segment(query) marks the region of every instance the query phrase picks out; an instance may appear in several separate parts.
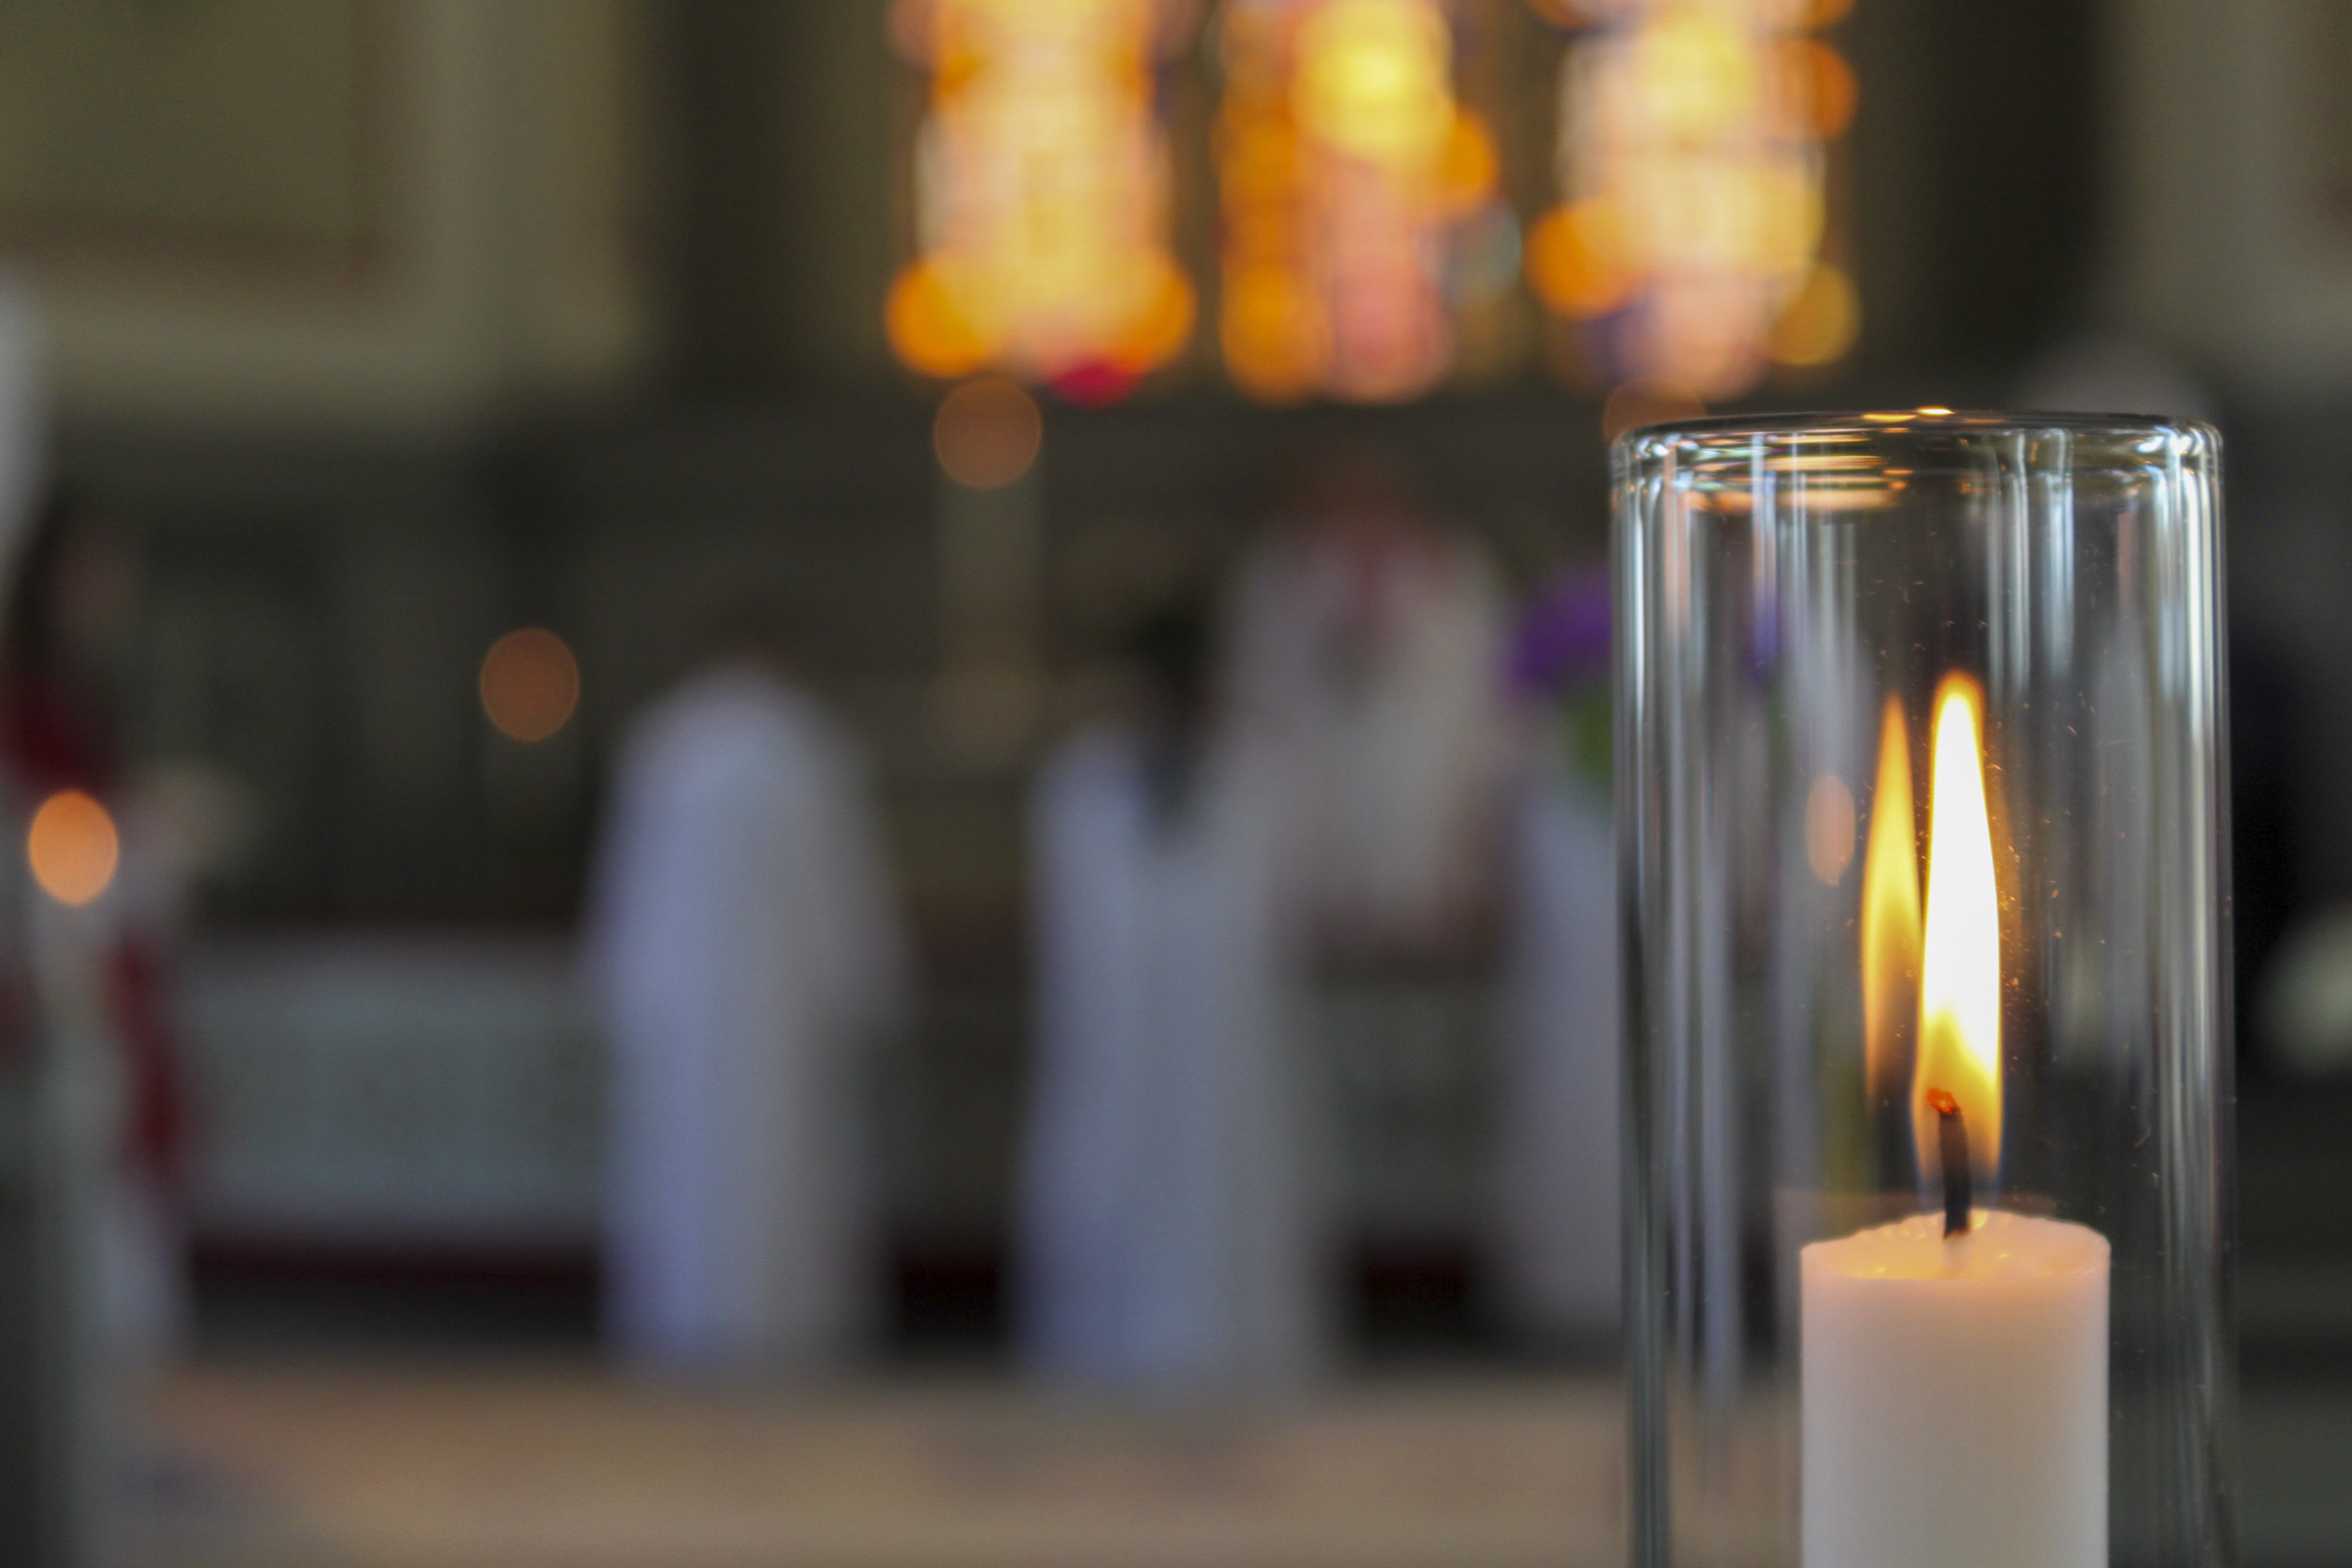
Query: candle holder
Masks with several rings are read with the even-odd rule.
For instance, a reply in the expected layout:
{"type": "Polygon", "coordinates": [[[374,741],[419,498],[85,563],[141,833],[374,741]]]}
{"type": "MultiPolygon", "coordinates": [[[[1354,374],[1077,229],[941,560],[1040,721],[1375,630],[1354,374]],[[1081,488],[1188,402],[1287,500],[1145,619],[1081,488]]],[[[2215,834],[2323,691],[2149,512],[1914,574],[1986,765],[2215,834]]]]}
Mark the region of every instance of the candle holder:
{"type": "Polygon", "coordinates": [[[1976,414],[1930,411],[1704,422],[1638,429],[1616,444],[1620,834],[1627,962],[1628,1235],[1634,1563],[2219,1568],[2231,1561],[2228,927],[2217,438],[2201,424],[2127,417],[1976,414]]]}

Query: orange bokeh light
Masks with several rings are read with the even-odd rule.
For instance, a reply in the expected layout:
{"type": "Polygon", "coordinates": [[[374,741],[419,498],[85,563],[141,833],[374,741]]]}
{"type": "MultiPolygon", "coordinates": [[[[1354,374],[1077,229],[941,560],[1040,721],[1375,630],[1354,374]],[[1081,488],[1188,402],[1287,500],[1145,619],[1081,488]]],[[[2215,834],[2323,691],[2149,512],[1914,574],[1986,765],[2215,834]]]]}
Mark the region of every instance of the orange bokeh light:
{"type": "Polygon", "coordinates": [[[67,789],[49,796],[36,811],[26,840],[28,862],[37,883],[52,898],[69,906],[84,906],[98,898],[111,883],[119,862],[120,841],[113,820],[103,805],[85,791],[67,789]]]}
{"type": "Polygon", "coordinates": [[[1154,257],[1144,268],[1145,285],[1141,292],[1150,302],[1129,319],[1124,336],[1110,346],[1106,359],[1121,370],[1137,376],[1172,358],[1190,338],[1198,310],[1192,287],[1181,270],[1165,257],[1154,257]]]}
{"type": "Polygon", "coordinates": [[[933,448],[943,471],[957,483],[974,489],[994,489],[1013,483],[1029,471],[1042,446],[1042,414],[1034,400],[1017,384],[1000,377],[987,377],[962,384],[951,391],[940,405],[933,423],[933,448]]]}
{"type": "Polygon", "coordinates": [[[1586,203],[1574,207],[1556,208],[1540,218],[1528,237],[1525,265],[1529,280],[1544,302],[1561,314],[1580,318],[1600,316],[1624,305],[1642,279],[1629,255],[1623,223],[1612,208],[1601,203],[1586,203]]]}
{"type": "Polygon", "coordinates": [[[1490,198],[1500,183],[1501,158],[1493,132],[1482,116],[1466,110],[1457,113],[1444,152],[1442,169],[1442,202],[1447,212],[1458,214],[1473,212],[1490,198]]]}
{"type": "Polygon", "coordinates": [[[1277,403],[1297,401],[1310,395],[1319,383],[1328,357],[1320,308],[1303,281],[1287,268],[1266,265],[1236,271],[1227,277],[1221,320],[1221,342],[1229,372],[1244,392],[1260,402],[1277,403]]]}
{"type": "Polygon", "coordinates": [[[577,706],[581,687],[579,667],[571,649],[559,635],[542,627],[528,627],[508,632],[494,643],[482,662],[479,677],[480,698],[488,719],[500,733],[519,742],[534,743],[551,737],[568,723],[577,706]]]}
{"type": "Polygon", "coordinates": [[[1838,51],[1819,40],[1791,39],[1785,45],[1783,56],[1792,106],[1810,132],[1826,141],[1842,134],[1850,126],[1859,103],[1859,84],[1853,68],[1838,51]]]}
{"type": "Polygon", "coordinates": [[[946,379],[969,374],[987,362],[992,346],[984,333],[967,316],[937,264],[922,263],[905,270],[891,285],[886,303],[886,330],[895,351],[907,365],[924,374],[946,379]]]}

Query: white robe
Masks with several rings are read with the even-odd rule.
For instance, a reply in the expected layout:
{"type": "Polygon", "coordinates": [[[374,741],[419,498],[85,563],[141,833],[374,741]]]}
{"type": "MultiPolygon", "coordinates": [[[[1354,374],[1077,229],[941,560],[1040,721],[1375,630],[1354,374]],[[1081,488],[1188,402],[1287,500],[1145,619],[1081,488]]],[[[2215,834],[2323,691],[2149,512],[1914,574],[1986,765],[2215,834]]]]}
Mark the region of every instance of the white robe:
{"type": "Polygon", "coordinates": [[[1279,775],[1263,758],[1220,750],[1204,762],[1184,816],[1163,822],[1148,799],[1139,745],[1127,734],[1100,729],[1074,740],[1044,773],[1034,801],[1032,831],[1039,977],[1034,1095],[1019,1205],[1023,1344],[1034,1370],[1067,1381],[1183,1394],[1266,1393],[1302,1382],[1324,1361],[1330,1332],[1329,1239],[1313,1106],[1305,1078],[1279,775]]]}
{"type": "Polygon", "coordinates": [[[1497,1124],[1495,1253],[1500,1303],[1512,1327],[1538,1343],[1579,1343],[1608,1335],[1619,1325],[1621,1288],[1619,955],[1613,819],[1606,789],[1563,777],[1566,769],[1549,764],[1529,783],[1519,803],[1515,859],[1514,920],[1497,1124]]]}
{"type": "Polygon", "coordinates": [[[1300,770],[1299,786],[1318,802],[1301,825],[1313,908],[1326,941],[1379,950],[1443,940],[1487,892],[1495,800],[1507,775],[1509,727],[1496,677],[1503,656],[1504,596],[1488,558],[1470,542],[1431,529],[1370,542],[1328,531],[1284,534],[1260,552],[1242,579],[1235,605],[1232,680],[1237,709],[1300,770]]]}
{"type": "Polygon", "coordinates": [[[878,1261],[856,1134],[858,1050],[884,1023],[903,986],[902,952],[857,758],[847,740],[811,701],[751,665],[700,674],[656,705],[633,732],[618,773],[593,909],[592,956],[612,1048],[607,1273],[612,1331],[625,1356],[654,1366],[711,1371],[785,1371],[823,1365],[853,1349],[872,1325],[878,1261]]]}

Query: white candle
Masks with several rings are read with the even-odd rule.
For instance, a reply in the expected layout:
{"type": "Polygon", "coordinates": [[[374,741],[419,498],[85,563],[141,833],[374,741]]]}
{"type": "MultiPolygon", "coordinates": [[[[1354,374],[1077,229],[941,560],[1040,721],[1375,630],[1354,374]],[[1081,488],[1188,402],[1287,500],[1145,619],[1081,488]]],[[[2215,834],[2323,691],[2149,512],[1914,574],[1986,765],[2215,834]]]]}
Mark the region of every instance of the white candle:
{"type": "Polygon", "coordinates": [[[1979,1209],[1971,1230],[1946,1240],[1941,1215],[1926,1215],[1801,1249],[1801,1534],[1804,1568],[2105,1568],[2109,1244],[2081,1224],[1979,1209]]]}
{"type": "Polygon", "coordinates": [[[2106,1554],[2110,1246],[2084,1225],[1971,1206],[1970,1187],[1997,1175],[2002,1134],[2000,904],[1976,686],[1957,674],[1943,681],[1936,699],[1931,814],[1925,897],[1918,895],[1906,728],[1899,703],[1887,707],[1866,883],[1864,960],[1875,976],[1866,1041],[1874,1081],[1892,1071],[1898,996],[1916,960],[1918,1009],[1909,1104],[1921,1174],[1943,1201],[1932,1212],[1801,1249],[1801,1540],[1804,1568],[2105,1568],[2106,1554]]]}

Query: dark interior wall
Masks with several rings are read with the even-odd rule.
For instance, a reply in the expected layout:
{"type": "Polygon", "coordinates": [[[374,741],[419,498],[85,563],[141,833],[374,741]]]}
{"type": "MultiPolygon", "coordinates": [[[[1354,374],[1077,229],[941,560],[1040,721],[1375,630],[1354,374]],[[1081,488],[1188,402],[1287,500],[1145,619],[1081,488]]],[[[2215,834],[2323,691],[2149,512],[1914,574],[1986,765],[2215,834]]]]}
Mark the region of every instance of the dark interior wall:
{"type": "MultiPolygon", "coordinates": [[[[252,862],[223,892],[215,912],[251,921],[562,919],[576,899],[598,780],[629,716],[695,650],[698,622],[729,593],[767,592],[798,622],[816,672],[866,737],[926,845],[953,841],[969,867],[972,800],[989,800],[990,833],[1008,820],[1010,777],[942,759],[928,702],[941,661],[939,496],[925,407],[910,399],[851,399],[625,413],[519,432],[463,450],[268,438],[185,440],[121,429],[77,433],[65,464],[137,558],[138,601],[118,673],[127,748],[142,762],[199,758],[249,781],[264,830],[252,862]],[[474,674],[491,639],[523,623],[551,625],[578,649],[585,681],[581,719],[552,741],[529,747],[499,737],[480,716],[474,674]]],[[[1035,489],[1045,539],[1038,631],[1052,680],[1097,660],[1124,607],[1104,585],[1107,558],[1169,551],[1213,563],[1271,519],[1300,464],[1333,448],[1379,448],[1417,477],[1434,511],[1485,538],[1518,584],[1605,549],[1603,451],[1589,404],[1549,395],[1446,402],[1404,410],[1307,409],[1272,415],[1212,397],[1050,416],[1035,489]]],[[[1008,828],[1002,852],[982,856],[1001,882],[1013,871],[1008,828]]]]}
{"type": "Polygon", "coordinates": [[[1860,74],[1860,108],[1845,145],[1856,275],[1864,299],[1864,333],[1844,382],[1906,402],[1915,396],[2002,399],[2017,369],[2082,320],[2096,294],[2113,159],[2107,117],[2116,58],[2106,45],[2114,20],[2106,0],[1861,0],[1835,31],[1860,74]]]}
{"type": "Polygon", "coordinates": [[[2105,7],[2095,0],[1923,0],[1886,5],[1864,0],[1843,28],[1862,78],[1862,102],[1852,136],[1857,256],[1865,305],[1864,370],[1879,375],[1913,376],[1925,370],[1994,372],[2012,369],[2059,334],[2088,300],[2102,225],[2103,110],[2109,90],[2100,43],[2105,7]]]}
{"type": "Polygon", "coordinates": [[[788,45],[797,7],[760,0],[697,0],[656,8],[655,93],[667,195],[660,213],[662,288],[671,340],[671,371],[681,390],[720,392],[772,386],[789,361],[793,273],[789,214],[782,196],[791,159],[784,104],[788,45]]]}
{"type": "Polygon", "coordinates": [[[899,152],[919,105],[916,78],[889,52],[882,6],[857,0],[699,0],[653,9],[654,86],[668,194],[659,219],[673,390],[694,398],[824,389],[907,390],[889,366],[879,323],[884,291],[907,235],[899,152]]]}

